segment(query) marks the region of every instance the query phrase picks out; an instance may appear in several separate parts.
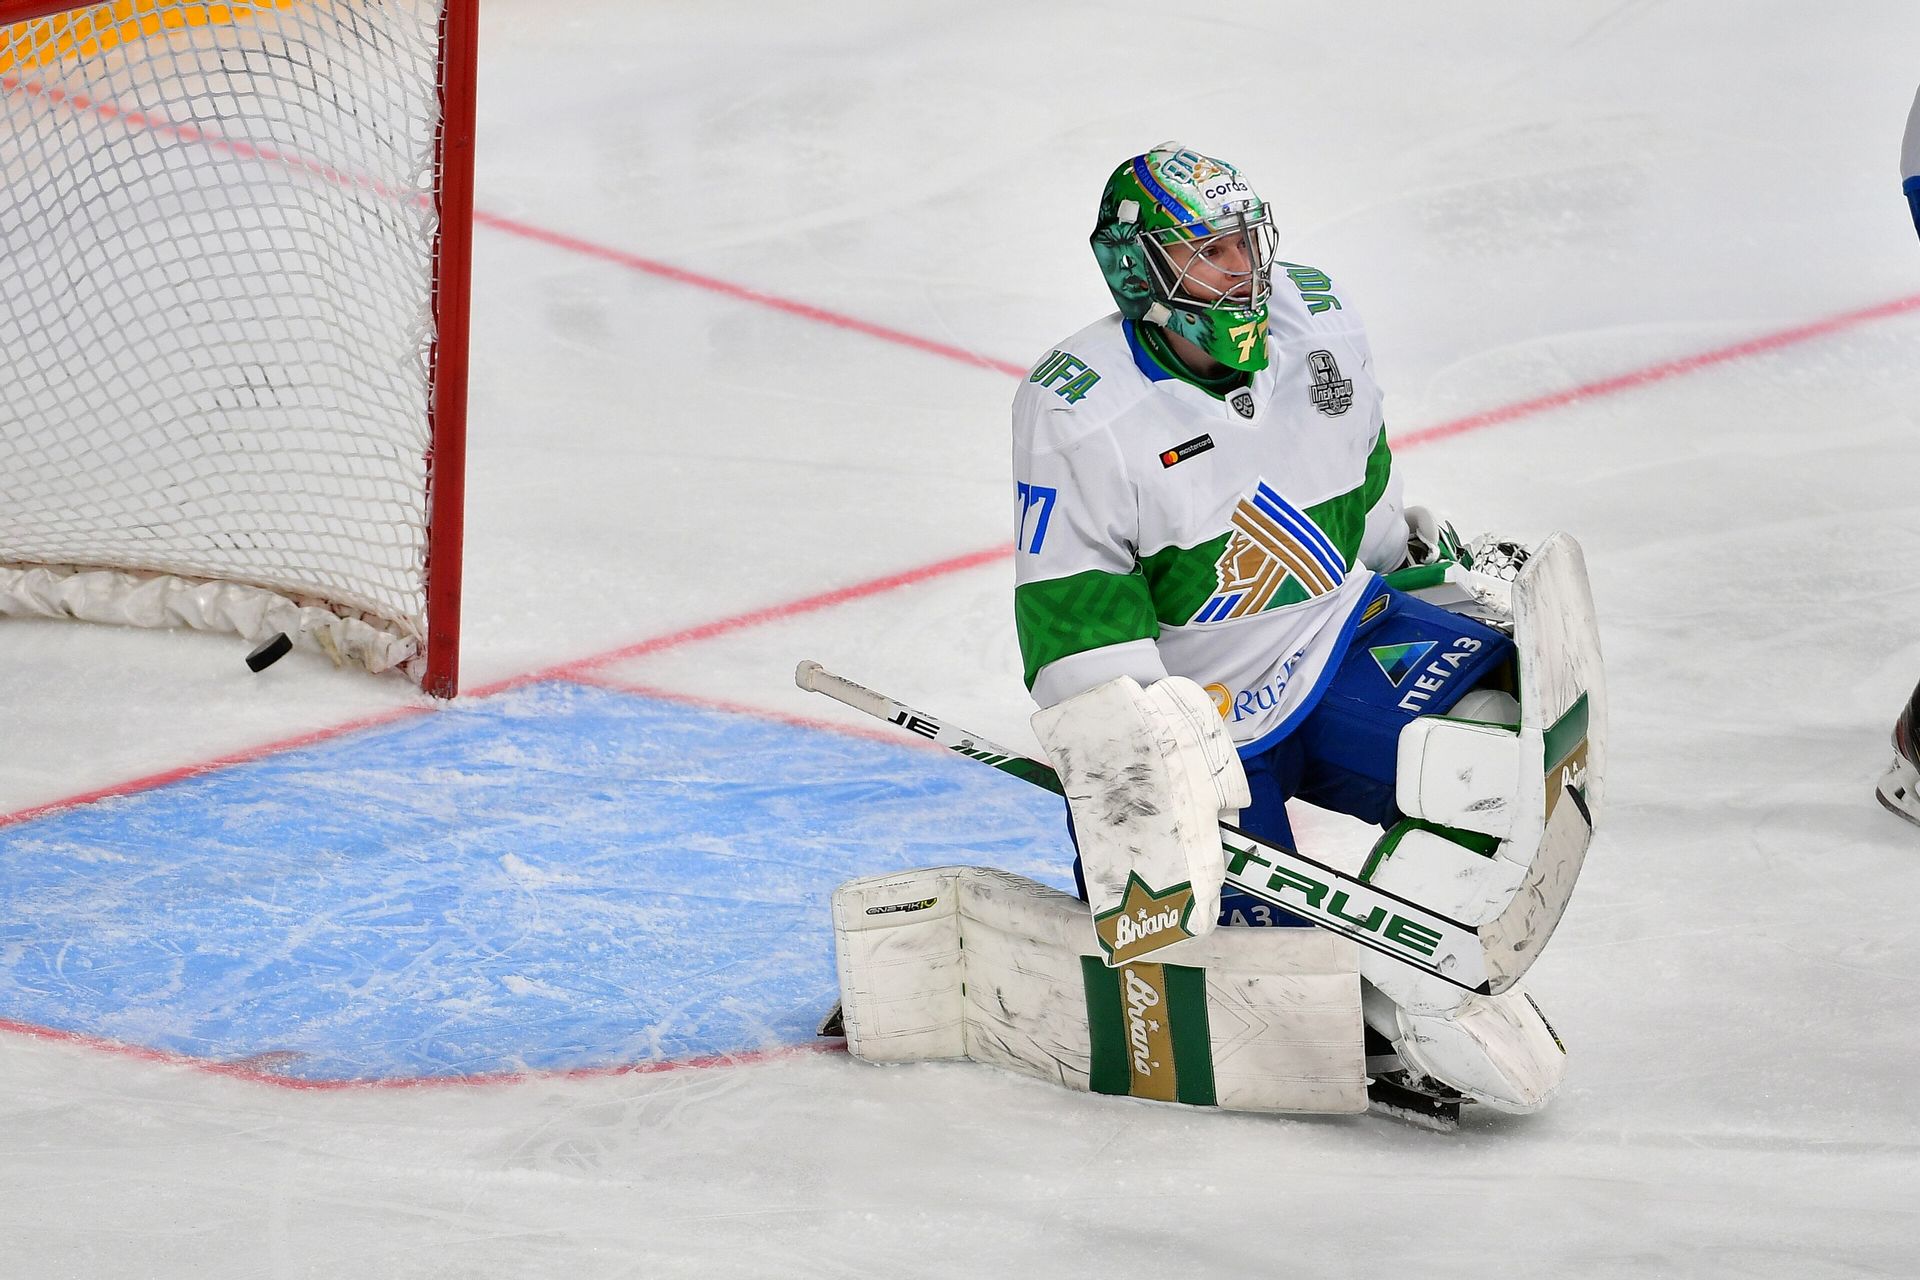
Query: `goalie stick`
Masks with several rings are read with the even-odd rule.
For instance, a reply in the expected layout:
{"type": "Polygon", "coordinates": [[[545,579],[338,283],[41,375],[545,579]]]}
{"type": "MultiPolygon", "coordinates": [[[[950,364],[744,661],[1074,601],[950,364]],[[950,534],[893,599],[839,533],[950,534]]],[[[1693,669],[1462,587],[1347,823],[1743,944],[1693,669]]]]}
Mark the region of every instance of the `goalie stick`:
{"type": "MultiPolygon", "coordinates": [[[[1285,847],[1262,840],[1230,824],[1221,823],[1221,841],[1228,858],[1226,884],[1347,938],[1358,944],[1469,993],[1498,994],[1521,976],[1491,956],[1478,928],[1458,922],[1285,847]]],[[[852,682],[809,660],[799,663],[794,676],[799,688],[825,695],[950,750],[1056,794],[1064,794],[1053,768],[852,682]]]]}

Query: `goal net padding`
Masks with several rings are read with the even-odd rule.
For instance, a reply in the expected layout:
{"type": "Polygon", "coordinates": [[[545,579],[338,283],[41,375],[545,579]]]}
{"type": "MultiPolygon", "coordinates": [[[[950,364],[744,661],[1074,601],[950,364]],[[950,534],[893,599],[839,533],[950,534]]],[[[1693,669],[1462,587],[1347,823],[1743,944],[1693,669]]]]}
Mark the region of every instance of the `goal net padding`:
{"type": "Polygon", "coordinates": [[[79,6],[0,0],[0,343],[9,373],[0,396],[0,613],[232,631],[257,642],[276,632],[370,671],[402,669],[433,693],[451,697],[457,680],[476,0],[128,0],[79,6]]]}

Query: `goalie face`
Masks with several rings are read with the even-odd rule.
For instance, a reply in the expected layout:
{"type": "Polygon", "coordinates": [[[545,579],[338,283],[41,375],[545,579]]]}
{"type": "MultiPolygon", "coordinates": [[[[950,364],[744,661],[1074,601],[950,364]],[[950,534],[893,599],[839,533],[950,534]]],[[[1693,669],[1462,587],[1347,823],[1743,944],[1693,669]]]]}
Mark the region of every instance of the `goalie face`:
{"type": "Polygon", "coordinates": [[[1246,372],[1265,368],[1270,280],[1276,237],[1264,202],[1231,165],[1168,142],[1119,166],[1107,182],[1091,244],[1120,311],[1130,319],[1158,324],[1194,344],[1215,361],[1246,372]]]}

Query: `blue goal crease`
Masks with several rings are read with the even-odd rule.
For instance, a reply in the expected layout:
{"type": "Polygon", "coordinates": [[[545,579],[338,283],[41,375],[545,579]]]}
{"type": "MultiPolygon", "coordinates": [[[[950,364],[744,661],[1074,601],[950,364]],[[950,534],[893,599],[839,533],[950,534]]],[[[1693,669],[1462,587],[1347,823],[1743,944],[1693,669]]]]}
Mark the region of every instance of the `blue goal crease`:
{"type": "Polygon", "coordinates": [[[827,898],[843,879],[916,866],[986,863],[1064,887],[1071,856],[1056,798],[972,763],[878,741],[595,686],[541,683],[0,829],[0,875],[9,903],[0,921],[0,1018],[227,1063],[268,1056],[276,1072],[304,1080],[367,1080],[604,1067],[759,1050],[807,1041],[836,994],[827,898]]]}

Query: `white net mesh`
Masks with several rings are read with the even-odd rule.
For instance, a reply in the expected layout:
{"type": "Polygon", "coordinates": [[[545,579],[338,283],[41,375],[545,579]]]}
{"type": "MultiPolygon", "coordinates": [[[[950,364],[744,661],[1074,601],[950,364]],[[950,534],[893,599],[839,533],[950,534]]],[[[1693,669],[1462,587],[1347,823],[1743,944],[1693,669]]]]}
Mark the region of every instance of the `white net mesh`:
{"type": "Polygon", "coordinates": [[[0,563],[158,573],[262,588],[373,623],[396,639],[375,667],[406,656],[424,636],[435,134],[438,126],[438,0],[118,0],[0,29],[0,344],[9,374],[0,404],[0,563]]]}

